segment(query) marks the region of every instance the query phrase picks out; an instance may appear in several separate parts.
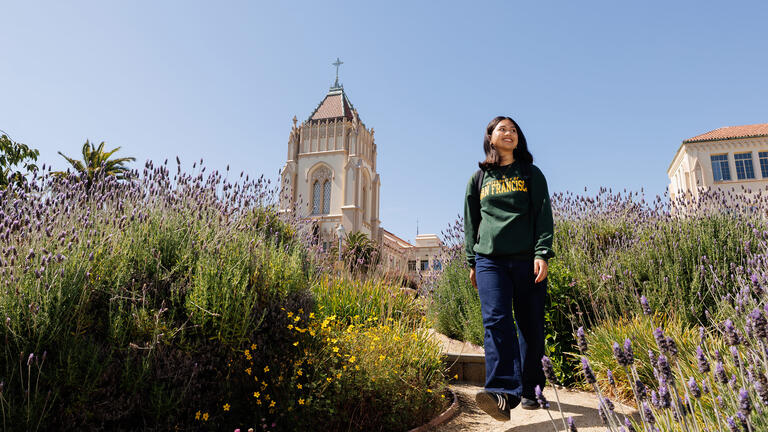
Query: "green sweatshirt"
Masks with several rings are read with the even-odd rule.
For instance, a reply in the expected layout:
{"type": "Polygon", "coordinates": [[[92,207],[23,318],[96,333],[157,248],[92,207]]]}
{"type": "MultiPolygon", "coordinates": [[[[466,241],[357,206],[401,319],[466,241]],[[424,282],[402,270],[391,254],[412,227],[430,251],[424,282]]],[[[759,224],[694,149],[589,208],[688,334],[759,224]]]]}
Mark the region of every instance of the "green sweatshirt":
{"type": "Polygon", "coordinates": [[[547,260],[555,255],[552,249],[553,233],[553,218],[546,180],[542,172],[533,164],[530,170],[531,179],[523,180],[522,163],[514,163],[485,171],[479,198],[473,179],[470,179],[466,189],[464,219],[466,260],[472,268],[475,264],[475,253],[486,256],[531,259],[535,257],[547,260]],[[532,188],[529,195],[528,187],[532,188]]]}

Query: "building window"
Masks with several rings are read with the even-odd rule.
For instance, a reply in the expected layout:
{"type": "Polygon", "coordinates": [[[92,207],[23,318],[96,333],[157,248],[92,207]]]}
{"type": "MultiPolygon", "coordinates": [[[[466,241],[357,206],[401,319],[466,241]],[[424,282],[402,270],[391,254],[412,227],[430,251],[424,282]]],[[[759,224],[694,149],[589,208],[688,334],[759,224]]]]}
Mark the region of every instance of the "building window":
{"type": "Polygon", "coordinates": [[[313,185],[313,205],[312,214],[320,214],[320,208],[322,201],[322,194],[321,185],[319,181],[315,181],[313,185]]]}
{"type": "Polygon", "coordinates": [[[738,153],[734,154],[735,164],[736,169],[737,173],[737,178],[740,180],[749,179],[753,179],[755,178],[752,160],[752,156],[751,151],[747,153],[738,153]]]}
{"type": "Polygon", "coordinates": [[[331,184],[330,180],[326,180],[323,185],[323,213],[327,215],[330,211],[330,200],[331,188],[331,184]]]}
{"type": "Polygon", "coordinates": [[[442,267],[440,260],[434,259],[433,262],[432,268],[439,271],[443,268],[442,267]]]}
{"type": "Polygon", "coordinates": [[[420,269],[421,271],[425,271],[429,269],[429,261],[427,260],[421,260],[420,265],[420,269]]]}
{"type": "Polygon", "coordinates": [[[414,260],[409,260],[408,263],[408,271],[416,271],[416,261],[414,260]]]}
{"type": "Polygon", "coordinates": [[[728,154],[721,154],[719,155],[712,155],[711,158],[714,181],[724,181],[731,180],[730,170],[728,164],[728,154]]]}
{"type": "Polygon", "coordinates": [[[759,160],[761,171],[762,178],[768,178],[768,151],[764,151],[766,152],[758,152],[759,160]]]}

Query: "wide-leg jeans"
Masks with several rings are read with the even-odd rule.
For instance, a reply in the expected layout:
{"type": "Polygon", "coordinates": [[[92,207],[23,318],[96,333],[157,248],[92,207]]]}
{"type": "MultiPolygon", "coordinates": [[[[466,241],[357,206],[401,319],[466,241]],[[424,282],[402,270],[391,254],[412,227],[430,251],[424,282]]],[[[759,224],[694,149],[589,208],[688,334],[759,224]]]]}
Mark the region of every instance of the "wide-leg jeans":
{"type": "Polygon", "coordinates": [[[547,286],[546,279],[537,284],[533,272],[533,260],[524,260],[504,258],[495,258],[476,255],[476,279],[481,305],[484,330],[486,373],[485,390],[509,394],[535,399],[534,391],[536,384],[544,388],[545,380],[540,360],[544,354],[544,310],[547,286]]]}

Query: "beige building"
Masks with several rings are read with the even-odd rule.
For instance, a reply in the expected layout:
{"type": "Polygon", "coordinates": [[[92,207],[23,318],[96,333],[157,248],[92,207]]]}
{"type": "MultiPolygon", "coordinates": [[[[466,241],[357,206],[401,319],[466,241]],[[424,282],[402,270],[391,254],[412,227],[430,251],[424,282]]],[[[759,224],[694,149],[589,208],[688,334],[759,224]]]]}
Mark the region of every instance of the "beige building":
{"type": "Polygon", "coordinates": [[[670,180],[669,193],[672,200],[688,195],[694,198],[699,196],[700,189],[729,189],[735,186],[742,186],[754,190],[768,185],[768,124],[757,124],[753,125],[724,127],[684,140],[674,156],[667,173],[670,180]]]}
{"type": "Polygon", "coordinates": [[[443,242],[434,234],[418,235],[413,244],[382,228],[379,214],[381,181],[377,168],[377,146],[374,135],[374,129],[367,127],[350,101],[337,76],[336,81],[306,121],[299,124],[295,116],[289,136],[287,160],[281,171],[280,209],[284,212],[296,212],[299,217],[312,219],[316,223],[318,238],[325,249],[338,240],[337,230],[340,224],[346,233],[363,232],[379,244],[382,252],[382,264],[389,270],[416,273],[423,269],[441,265],[436,257],[443,242]]]}

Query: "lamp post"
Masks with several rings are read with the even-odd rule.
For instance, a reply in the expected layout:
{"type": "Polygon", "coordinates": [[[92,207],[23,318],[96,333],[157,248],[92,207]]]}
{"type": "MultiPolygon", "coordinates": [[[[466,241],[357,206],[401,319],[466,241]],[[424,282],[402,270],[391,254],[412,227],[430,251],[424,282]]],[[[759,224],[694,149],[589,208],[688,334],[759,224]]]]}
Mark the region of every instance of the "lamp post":
{"type": "Polygon", "coordinates": [[[345,235],[346,234],[345,229],[341,223],[337,227],[336,232],[339,240],[338,255],[338,260],[341,261],[342,257],[342,241],[345,235]]]}

